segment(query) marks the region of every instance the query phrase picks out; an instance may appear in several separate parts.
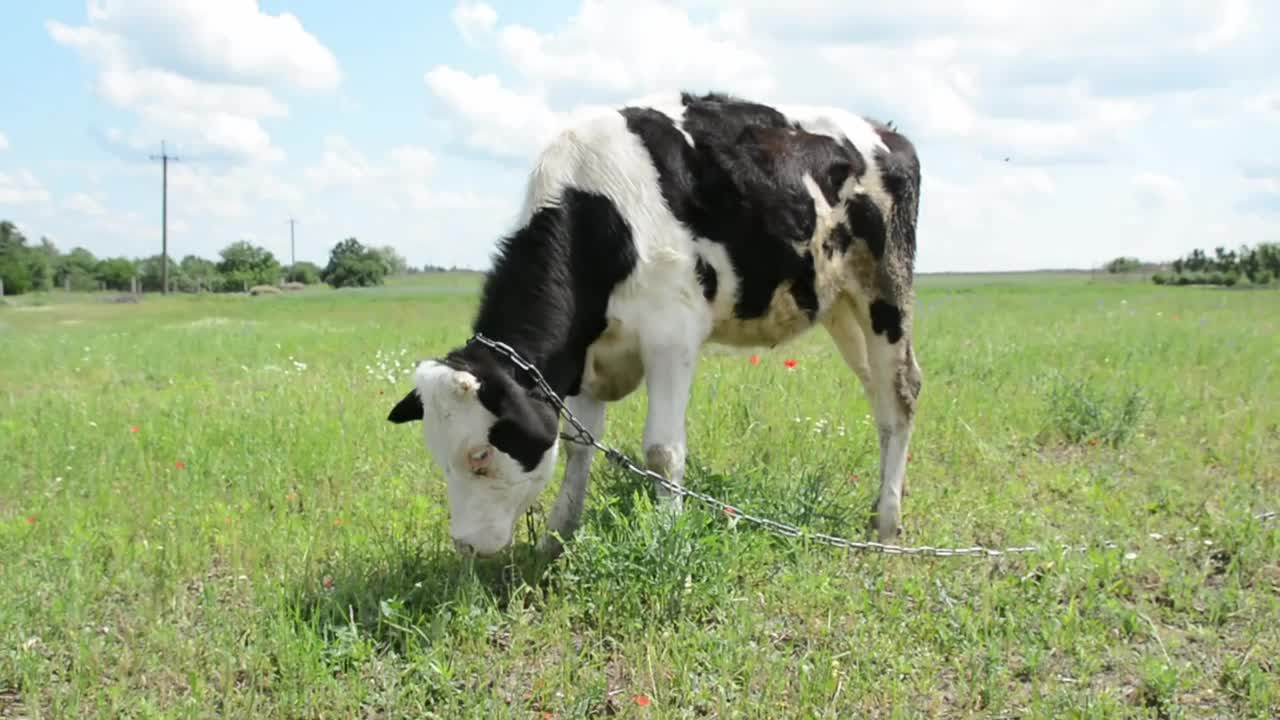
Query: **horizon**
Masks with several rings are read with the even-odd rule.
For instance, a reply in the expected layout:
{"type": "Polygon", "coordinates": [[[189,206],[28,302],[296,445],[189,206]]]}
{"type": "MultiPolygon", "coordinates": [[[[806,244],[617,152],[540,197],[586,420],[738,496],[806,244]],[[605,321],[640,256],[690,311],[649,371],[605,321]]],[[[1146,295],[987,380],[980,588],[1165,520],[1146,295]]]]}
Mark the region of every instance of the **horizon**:
{"type": "Polygon", "coordinates": [[[1091,2],[1085,10],[964,0],[958,3],[913,2],[849,14],[838,3],[807,0],[776,11],[769,3],[698,0],[680,8],[664,2],[444,3],[429,8],[394,2],[370,13],[332,4],[229,0],[225,2],[61,1],[6,8],[0,38],[16,61],[0,68],[0,87],[21,111],[0,117],[0,220],[11,220],[32,242],[48,236],[63,253],[79,245],[102,257],[146,258],[161,252],[161,143],[180,160],[168,167],[168,255],[216,258],[223,247],[244,239],[289,261],[289,218],[296,218],[297,258],[324,266],[335,243],[352,236],[367,246],[392,246],[415,268],[429,264],[483,272],[497,240],[509,231],[538,146],[585,108],[619,104],[662,93],[720,91],[772,103],[830,105],[892,122],[915,142],[924,170],[917,265],[919,274],[1092,270],[1118,255],[1165,263],[1194,249],[1275,242],[1280,211],[1280,150],[1255,146],[1280,128],[1280,83],[1265,70],[1280,65],[1276,6],[1243,0],[1159,4],[1145,0],[1117,8],[1091,2]]]}

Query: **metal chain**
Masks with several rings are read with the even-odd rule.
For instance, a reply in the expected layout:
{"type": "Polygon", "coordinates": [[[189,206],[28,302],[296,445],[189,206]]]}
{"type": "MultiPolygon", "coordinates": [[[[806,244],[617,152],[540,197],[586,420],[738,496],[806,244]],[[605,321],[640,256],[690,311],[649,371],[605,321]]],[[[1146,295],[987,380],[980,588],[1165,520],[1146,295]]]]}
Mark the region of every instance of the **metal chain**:
{"type": "MultiPolygon", "coordinates": [[[[609,460],[636,475],[650,479],[672,493],[684,497],[691,497],[728,515],[733,523],[743,520],[780,535],[793,538],[802,538],[839,548],[892,555],[947,557],[975,556],[992,558],[1013,554],[1038,552],[1044,548],[1033,545],[994,549],[978,545],[967,547],[902,546],[868,541],[857,541],[821,533],[806,532],[790,524],[750,514],[735,506],[708,495],[674,483],[654,471],[639,466],[624,453],[601,443],[583,426],[544,378],[536,366],[525,360],[511,346],[476,333],[468,342],[477,342],[499,353],[531,377],[545,396],[545,400],[556,408],[574,428],[575,434],[560,433],[560,437],[569,442],[591,446],[602,452],[609,460]]],[[[1256,515],[1255,520],[1264,521],[1273,519],[1278,515],[1274,510],[1256,515]]],[[[1116,544],[1107,542],[1106,546],[1114,548],[1116,544]]],[[[1071,546],[1063,546],[1062,550],[1070,550],[1071,546]]]]}

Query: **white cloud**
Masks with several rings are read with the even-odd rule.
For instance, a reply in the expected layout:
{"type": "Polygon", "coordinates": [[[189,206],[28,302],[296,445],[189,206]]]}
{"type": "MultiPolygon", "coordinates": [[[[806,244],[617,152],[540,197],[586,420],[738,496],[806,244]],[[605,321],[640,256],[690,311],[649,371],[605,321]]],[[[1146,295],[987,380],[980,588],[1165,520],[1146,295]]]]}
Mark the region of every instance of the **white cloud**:
{"type": "Polygon", "coordinates": [[[1192,43],[1195,49],[1201,52],[1208,52],[1228,45],[1242,34],[1246,29],[1249,21],[1250,9],[1248,0],[1219,0],[1220,14],[1217,21],[1211,29],[1197,36],[1192,43]]]}
{"type": "Polygon", "coordinates": [[[371,175],[367,159],[343,136],[331,133],[323,139],[325,147],[319,164],[304,168],[304,177],[316,186],[323,188],[338,186],[357,186],[363,184],[371,175]]]}
{"type": "Polygon", "coordinates": [[[373,162],[341,134],[331,134],[325,137],[325,149],[319,162],[304,169],[303,176],[317,190],[342,189],[349,198],[353,194],[379,199],[387,209],[425,211],[444,209],[472,209],[493,208],[501,205],[494,197],[466,190],[440,190],[433,187],[431,181],[438,162],[434,154],[426,148],[417,146],[398,146],[388,151],[385,161],[373,162]]]}
{"type": "Polygon", "coordinates": [[[456,6],[452,12],[451,16],[455,25],[468,43],[475,43],[493,31],[497,21],[497,13],[492,7],[482,2],[463,2],[456,6]]]}
{"type": "Polygon", "coordinates": [[[13,173],[0,172],[0,205],[26,206],[37,205],[45,205],[51,201],[51,196],[49,192],[37,178],[28,170],[19,170],[13,173]]]}
{"type": "Polygon", "coordinates": [[[1171,205],[1184,197],[1184,190],[1183,185],[1179,180],[1164,174],[1149,172],[1140,172],[1132,177],[1130,182],[1133,187],[1139,204],[1143,207],[1154,209],[1171,205]]]}
{"type": "Polygon", "coordinates": [[[73,192],[62,201],[63,208],[93,218],[99,218],[106,215],[107,211],[101,200],[94,196],[84,192],[73,192]]]}
{"type": "Polygon", "coordinates": [[[98,67],[97,92],[110,104],[136,112],[147,134],[162,135],[194,149],[268,161],[283,160],[283,151],[273,145],[261,121],[286,116],[287,108],[274,92],[279,88],[318,91],[334,90],[341,80],[336,58],[290,14],[270,15],[259,10],[256,0],[225,0],[216,4],[196,1],[123,0],[110,3],[90,2],[88,25],[74,26],[49,20],[47,30],[56,42],[77,50],[98,67]]]}
{"type": "Polygon", "coordinates": [[[505,88],[495,75],[474,76],[442,65],[426,72],[425,83],[463,123],[466,142],[471,146],[501,157],[525,157],[537,146],[550,137],[562,125],[562,115],[550,110],[544,97],[516,92],[505,88]]]}
{"type": "Polygon", "coordinates": [[[8,150],[9,146],[9,141],[6,135],[2,132],[0,132],[0,151],[8,150]]]}
{"type": "Polygon", "coordinates": [[[216,83],[281,85],[309,90],[335,90],[342,78],[335,56],[290,13],[270,14],[262,11],[257,0],[114,0],[110,2],[94,1],[89,4],[90,26],[113,38],[123,39],[138,66],[170,68],[195,79],[216,83]]]}
{"type": "Polygon", "coordinates": [[[635,94],[667,91],[676,86],[732,86],[748,94],[770,93],[775,83],[769,62],[747,42],[750,34],[744,14],[728,11],[707,22],[696,22],[685,9],[653,0],[586,0],[563,27],[549,34],[518,25],[506,25],[498,31],[498,47],[519,73],[536,84],[575,86],[621,94],[635,94]]]}
{"type": "Polygon", "coordinates": [[[1246,111],[1261,115],[1271,121],[1280,121],[1280,91],[1254,95],[1247,99],[1244,104],[1246,111]]]}
{"type": "Polygon", "coordinates": [[[709,21],[694,21],[686,10],[657,0],[586,0],[562,27],[548,33],[517,24],[499,25],[496,13],[482,15],[473,5],[459,5],[454,12],[455,21],[466,38],[488,40],[528,88],[515,90],[494,74],[477,75],[446,65],[436,65],[423,77],[430,92],[459,119],[459,131],[467,145],[498,157],[526,158],[571,118],[606,103],[690,87],[732,87],[743,93],[768,93],[777,85],[768,59],[751,46],[747,17],[735,11],[721,12],[709,21]],[[483,17],[484,34],[476,32],[477,17],[483,17]],[[457,18],[471,18],[469,27],[457,18]]]}

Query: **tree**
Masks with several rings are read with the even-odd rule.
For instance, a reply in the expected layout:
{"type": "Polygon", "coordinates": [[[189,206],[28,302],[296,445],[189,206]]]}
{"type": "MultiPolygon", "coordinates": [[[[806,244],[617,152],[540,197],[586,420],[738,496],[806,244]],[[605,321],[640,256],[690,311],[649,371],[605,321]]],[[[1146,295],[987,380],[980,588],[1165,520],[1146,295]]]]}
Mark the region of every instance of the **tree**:
{"type": "Polygon", "coordinates": [[[17,295],[30,291],[33,286],[31,267],[31,248],[27,247],[25,237],[14,224],[3,220],[0,224],[0,279],[3,279],[4,293],[10,295],[17,295]]]}
{"type": "Polygon", "coordinates": [[[397,252],[393,246],[386,245],[375,249],[378,254],[382,258],[388,269],[387,274],[394,275],[406,274],[408,271],[408,264],[404,257],[397,252]]]}
{"type": "Polygon", "coordinates": [[[1141,268],[1141,262],[1138,258],[1132,257],[1118,257],[1107,263],[1105,268],[1109,273],[1116,274],[1130,273],[1135,272],[1141,268]]]}
{"type": "Polygon", "coordinates": [[[221,281],[216,265],[213,261],[193,255],[185,255],[179,264],[180,281],[177,287],[186,292],[195,292],[201,290],[207,290],[211,291],[219,289],[221,281]]]}
{"type": "Polygon", "coordinates": [[[66,254],[60,257],[55,267],[54,282],[58,287],[65,287],[69,285],[72,290],[85,291],[96,289],[97,283],[94,271],[99,262],[91,252],[81,247],[76,247],[66,254]]]}
{"type": "Polygon", "coordinates": [[[101,260],[95,269],[95,277],[109,289],[123,291],[132,289],[132,280],[135,276],[137,270],[133,261],[122,257],[101,260]]]}
{"type": "Polygon", "coordinates": [[[49,291],[53,288],[58,263],[60,258],[60,254],[54,243],[48,237],[42,237],[39,245],[31,247],[27,255],[28,263],[31,270],[33,290],[49,291]]]}
{"type": "Polygon", "coordinates": [[[1237,270],[1237,254],[1233,251],[1228,251],[1223,247],[1220,246],[1215,249],[1215,257],[1214,264],[1216,269],[1224,273],[1230,273],[1237,270]]]}
{"type": "Polygon", "coordinates": [[[322,273],[322,279],[334,288],[378,285],[382,284],[388,271],[388,266],[379,251],[363,246],[356,238],[352,237],[339,242],[331,251],[329,262],[322,273]]]}
{"type": "Polygon", "coordinates": [[[302,261],[295,264],[288,269],[286,273],[286,280],[293,282],[297,282],[309,285],[321,282],[321,269],[313,263],[306,261],[302,261]]]}
{"type": "Polygon", "coordinates": [[[1254,251],[1257,256],[1257,261],[1260,267],[1261,271],[1269,273],[1271,278],[1280,277],[1280,243],[1264,243],[1257,245],[1254,251]]]}
{"type": "MultiPolygon", "coordinates": [[[[163,266],[163,257],[157,254],[140,261],[137,266],[140,279],[140,283],[142,291],[161,291],[163,280],[162,270],[163,266]]],[[[168,260],[168,277],[171,288],[180,288],[184,285],[180,266],[171,256],[168,260]]]]}
{"type": "Polygon", "coordinates": [[[245,241],[238,241],[224,248],[220,254],[222,260],[217,266],[217,270],[222,276],[227,290],[240,290],[246,285],[275,285],[281,274],[280,264],[269,251],[264,248],[253,245],[245,241]]]}

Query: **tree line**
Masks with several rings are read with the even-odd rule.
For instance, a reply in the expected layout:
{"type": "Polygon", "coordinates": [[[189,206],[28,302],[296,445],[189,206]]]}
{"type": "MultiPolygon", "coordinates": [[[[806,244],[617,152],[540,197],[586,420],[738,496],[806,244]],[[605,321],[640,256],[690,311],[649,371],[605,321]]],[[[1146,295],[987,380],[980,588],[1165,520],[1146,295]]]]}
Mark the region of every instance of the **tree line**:
{"type": "Polygon", "coordinates": [[[1261,243],[1254,247],[1242,246],[1237,250],[1230,250],[1220,246],[1210,255],[1201,249],[1196,249],[1186,256],[1173,261],[1170,265],[1170,272],[1156,272],[1151,279],[1158,285],[1207,285],[1234,286],[1245,280],[1254,285],[1268,285],[1280,276],[1280,243],[1261,243]]]}
{"type": "MultiPolygon", "coordinates": [[[[365,246],[353,237],[344,239],[333,247],[325,268],[304,260],[292,265],[282,264],[269,250],[245,241],[234,242],[222,249],[216,261],[189,254],[178,260],[168,258],[169,290],[179,292],[242,292],[256,286],[289,283],[308,285],[323,283],[336,287],[381,285],[388,276],[420,272],[390,246],[365,246]]],[[[144,292],[162,290],[163,263],[161,254],[143,258],[112,257],[99,259],[82,246],[63,253],[45,236],[37,243],[30,242],[11,221],[0,221],[0,276],[6,296],[61,288],[74,291],[110,290],[127,292],[135,288],[144,292]]],[[[438,272],[446,269],[427,264],[422,272],[438,272]]]]}

